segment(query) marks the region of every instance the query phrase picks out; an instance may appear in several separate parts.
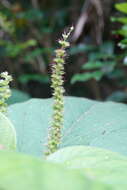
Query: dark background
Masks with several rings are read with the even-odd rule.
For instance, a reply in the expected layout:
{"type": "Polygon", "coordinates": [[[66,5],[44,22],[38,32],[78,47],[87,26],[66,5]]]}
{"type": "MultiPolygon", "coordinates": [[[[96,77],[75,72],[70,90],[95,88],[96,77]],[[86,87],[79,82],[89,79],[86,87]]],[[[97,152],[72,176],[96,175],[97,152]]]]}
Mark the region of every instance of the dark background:
{"type": "MultiPolygon", "coordinates": [[[[121,15],[127,18],[127,15],[122,13],[115,8],[116,1],[112,0],[28,0],[1,0],[0,5],[0,68],[1,72],[7,70],[13,77],[12,88],[18,89],[27,93],[32,97],[43,98],[47,98],[51,97],[50,81],[51,65],[54,54],[54,49],[58,46],[57,42],[60,37],[62,32],[72,25],[75,27],[74,31],[70,39],[71,47],[68,51],[65,68],[66,73],[64,77],[66,94],[64,95],[85,97],[98,100],[109,100],[127,102],[127,69],[126,46],[123,48],[118,44],[127,36],[118,31],[127,23],[121,23],[116,20],[121,17],[121,15]]],[[[119,0],[117,3],[124,2],[119,0]]]]}

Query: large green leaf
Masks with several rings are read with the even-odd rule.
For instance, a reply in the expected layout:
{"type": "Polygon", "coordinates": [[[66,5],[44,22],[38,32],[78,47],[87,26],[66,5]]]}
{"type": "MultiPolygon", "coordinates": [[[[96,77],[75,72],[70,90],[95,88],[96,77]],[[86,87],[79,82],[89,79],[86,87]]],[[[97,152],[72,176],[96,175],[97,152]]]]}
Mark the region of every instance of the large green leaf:
{"type": "MultiPolygon", "coordinates": [[[[122,153],[127,155],[127,110],[127,106],[123,104],[110,102],[103,103],[82,98],[69,97],[65,97],[65,111],[64,118],[65,118],[63,131],[62,132],[62,142],[60,147],[64,147],[74,145],[89,145],[101,147],[122,153]]],[[[32,99],[26,102],[17,104],[10,106],[9,111],[9,115],[15,127],[16,127],[18,143],[18,151],[40,156],[41,156],[44,151],[46,147],[47,142],[48,130],[51,124],[52,114],[52,99],[32,99]]]]}
{"type": "Polygon", "coordinates": [[[91,175],[91,178],[95,179],[112,186],[114,190],[126,190],[127,188],[127,182],[126,178],[127,174],[127,158],[116,153],[102,149],[91,147],[79,146],[76,146],[72,147],[68,147],[60,150],[55,153],[50,155],[47,160],[49,160],[56,163],[63,163],[69,168],[83,169],[83,173],[85,173],[89,174],[89,178],[91,175]]]}
{"type": "Polygon", "coordinates": [[[86,189],[95,190],[109,190],[108,186],[104,185],[85,175],[84,176],[78,171],[68,169],[63,166],[61,166],[58,164],[50,163],[46,161],[42,161],[39,159],[32,157],[15,153],[1,152],[0,153],[0,189],[3,190],[56,190],[60,187],[60,190],[82,190],[86,189]]]}
{"type": "Polygon", "coordinates": [[[8,119],[8,118],[1,113],[0,114],[0,149],[13,150],[17,149],[16,148],[16,135],[15,130],[12,124],[8,119]]]}

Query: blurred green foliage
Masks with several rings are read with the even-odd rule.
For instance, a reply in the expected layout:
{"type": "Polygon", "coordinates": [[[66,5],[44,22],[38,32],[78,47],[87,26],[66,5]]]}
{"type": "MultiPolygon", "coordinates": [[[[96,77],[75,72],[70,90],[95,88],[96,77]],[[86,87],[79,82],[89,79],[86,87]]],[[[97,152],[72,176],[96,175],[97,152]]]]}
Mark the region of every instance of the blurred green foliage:
{"type": "MultiPolygon", "coordinates": [[[[32,0],[28,2],[19,0],[13,1],[4,0],[0,2],[0,67],[1,71],[7,70],[14,78],[12,85],[12,87],[27,92],[33,97],[51,97],[50,84],[51,64],[53,60],[53,53],[60,35],[61,31],[65,30],[72,24],[75,26],[82,12],[82,8],[86,1],[80,0],[79,2],[70,0],[60,1],[56,0],[53,2],[49,0],[45,1],[40,1],[32,0]]],[[[127,63],[126,49],[127,45],[127,15],[126,17],[127,9],[127,3],[117,3],[113,1],[112,9],[105,21],[105,26],[103,34],[103,42],[98,45],[94,42],[89,28],[92,28],[92,33],[95,33],[93,24],[91,26],[89,21],[81,33],[80,38],[76,41],[73,40],[73,34],[71,40],[71,49],[68,51],[69,57],[65,66],[66,73],[65,80],[66,95],[81,96],[96,99],[106,100],[113,93],[121,91],[126,97],[127,75],[127,71],[126,67],[127,63]],[[111,17],[114,22],[114,28],[109,18],[111,17]],[[110,31],[107,33],[104,31],[106,30],[110,31]],[[97,87],[93,89],[93,85],[97,87]],[[114,10],[113,7],[117,7],[114,10]]],[[[102,5],[103,12],[107,11],[102,5]]]]}
{"type": "MultiPolygon", "coordinates": [[[[103,92],[101,92],[101,85],[99,84],[105,85],[105,81],[111,82],[113,88],[113,84],[115,86],[113,90],[111,88],[111,91],[106,98],[106,100],[118,101],[122,102],[126,102],[126,97],[127,95],[126,90],[127,82],[126,77],[127,73],[126,69],[127,61],[127,53],[126,49],[127,45],[127,16],[124,14],[127,14],[127,3],[117,3],[114,5],[116,12],[120,14],[114,17],[111,17],[111,21],[115,23],[116,27],[115,30],[111,31],[113,36],[112,37],[110,41],[105,41],[99,46],[89,46],[88,44],[87,49],[84,45],[80,47],[80,52],[85,52],[87,55],[87,61],[86,59],[84,64],[83,62],[79,70],[79,73],[74,73],[74,74],[71,79],[71,84],[75,84],[77,82],[81,82],[94,81],[94,85],[96,85],[97,95],[100,100],[103,96],[103,92]],[[117,39],[116,41],[114,40],[117,39]]],[[[77,53],[79,49],[78,47],[77,51],[77,53]]]]}
{"type": "Polygon", "coordinates": [[[105,42],[105,43],[98,47],[95,47],[94,52],[92,49],[88,54],[88,61],[84,64],[82,66],[82,71],[87,71],[82,73],[76,74],[72,77],[71,82],[72,84],[76,82],[77,81],[86,81],[92,79],[94,79],[98,81],[105,75],[107,75],[108,76],[114,69],[117,63],[115,59],[116,59],[116,56],[114,54],[114,46],[113,42],[105,42]]]}
{"type": "Polygon", "coordinates": [[[124,16],[117,18],[113,18],[113,21],[116,21],[121,23],[122,25],[122,26],[118,31],[117,29],[116,33],[122,35],[123,37],[124,38],[120,41],[119,46],[122,48],[127,48],[127,3],[119,3],[115,5],[116,9],[124,14],[126,16],[124,16]]]}

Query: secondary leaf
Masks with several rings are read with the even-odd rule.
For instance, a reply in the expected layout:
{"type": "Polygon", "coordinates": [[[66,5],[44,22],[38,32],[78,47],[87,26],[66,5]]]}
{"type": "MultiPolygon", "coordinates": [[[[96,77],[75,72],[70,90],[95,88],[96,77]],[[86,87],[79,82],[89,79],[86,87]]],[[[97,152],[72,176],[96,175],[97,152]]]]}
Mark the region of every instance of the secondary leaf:
{"type": "Polygon", "coordinates": [[[86,189],[95,190],[101,189],[99,190],[108,190],[106,186],[88,177],[83,176],[80,172],[68,169],[64,167],[57,164],[50,163],[46,161],[42,161],[39,159],[32,157],[20,154],[14,153],[5,152],[1,151],[0,154],[0,189],[13,190],[29,190],[27,189],[34,190],[54,190],[58,189],[59,186],[61,190],[82,190],[86,189]]]}
{"type": "Polygon", "coordinates": [[[70,147],[62,149],[53,154],[52,154],[48,157],[48,161],[49,160],[56,163],[63,163],[69,168],[83,169],[83,173],[86,173],[93,178],[97,180],[107,184],[107,185],[111,185],[113,190],[126,190],[127,188],[127,183],[126,179],[127,171],[127,158],[115,153],[102,149],[92,147],[78,146],[73,146],[75,147],[70,147]]]}
{"type": "Polygon", "coordinates": [[[13,150],[17,149],[16,148],[16,135],[15,130],[11,122],[1,113],[0,114],[0,149],[13,150]]]}

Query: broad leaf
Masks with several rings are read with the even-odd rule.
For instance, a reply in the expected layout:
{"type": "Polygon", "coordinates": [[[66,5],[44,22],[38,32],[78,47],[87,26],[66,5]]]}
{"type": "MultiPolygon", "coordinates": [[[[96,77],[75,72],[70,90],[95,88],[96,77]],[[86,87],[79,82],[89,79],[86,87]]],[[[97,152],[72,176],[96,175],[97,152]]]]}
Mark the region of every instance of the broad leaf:
{"type": "Polygon", "coordinates": [[[62,166],[44,161],[31,157],[25,155],[21,155],[16,153],[12,153],[4,152],[0,151],[0,189],[3,190],[57,190],[60,186],[60,190],[82,190],[86,189],[93,190],[109,190],[108,186],[103,185],[103,183],[100,183],[88,177],[83,176],[80,172],[68,169],[62,166]]]}
{"type": "Polygon", "coordinates": [[[91,178],[95,179],[112,186],[114,190],[126,190],[127,188],[127,182],[126,178],[127,174],[127,158],[116,153],[101,149],[92,147],[78,146],[74,146],[76,147],[70,147],[62,149],[53,154],[48,157],[48,161],[49,160],[56,163],[63,163],[69,168],[76,168],[83,169],[83,173],[88,173],[91,178]]]}
{"type": "MultiPolygon", "coordinates": [[[[62,142],[60,147],[64,147],[74,145],[85,145],[96,146],[112,150],[127,155],[127,106],[123,104],[110,102],[103,103],[82,98],[66,97],[65,102],[64,127],[62,131],[62,142]]],[[[27,153],[39,156],[45,151],[47,142],[48,130],[51,125],[52,113],[52,106],[53,102],[52,99],[33,99],[26,102],[17,104],[10,106],[9,111],[9,116],[11,120],[16,128],[18,143],[17,141],[18,151],[27,153]]]]}
{"type": "Polygon", "coordinates": [[[17,149],[16,148],[16,135],[15,130],[12,124],[8,119],[8,118],[1,113],[0,114],[0,149],[13,150],[17,149]]]}

